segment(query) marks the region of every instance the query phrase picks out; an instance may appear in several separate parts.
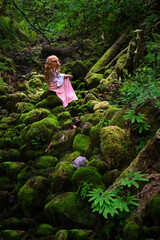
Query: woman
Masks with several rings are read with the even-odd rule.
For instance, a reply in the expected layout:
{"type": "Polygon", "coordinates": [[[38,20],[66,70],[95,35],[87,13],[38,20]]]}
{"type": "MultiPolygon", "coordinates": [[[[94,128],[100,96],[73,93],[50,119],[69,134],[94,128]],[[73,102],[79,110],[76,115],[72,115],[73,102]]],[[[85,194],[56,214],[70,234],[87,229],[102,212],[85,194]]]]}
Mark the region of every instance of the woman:
{"type": "Polygon", "coordinates": [[[70,75],[61,74],[60,71],[60,62],[57,56],[53,55],[51,55],[46,59],[45,70],[44,74],[47,82],[48,88],[48,90],[56,92],[57,96],[61,99],[64,107],[67,107],[68,103],[72,102],[74,100],[78,100],[78,99],[70,82],[70,81],[72,78],[72,76],[70,75]]]}

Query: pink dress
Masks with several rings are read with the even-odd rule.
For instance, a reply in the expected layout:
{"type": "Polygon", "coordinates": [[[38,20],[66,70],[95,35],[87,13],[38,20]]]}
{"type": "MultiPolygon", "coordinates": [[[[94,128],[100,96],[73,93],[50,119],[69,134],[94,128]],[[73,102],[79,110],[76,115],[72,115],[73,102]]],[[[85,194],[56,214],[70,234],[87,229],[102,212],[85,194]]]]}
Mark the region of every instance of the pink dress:
{"type": "Polygon", "coordinates": [[[55,76],[50,82],[49,80],[48,86],[48,90],[56,92],[57,96],[61,99],[64,107],[67,107],[68,103],[72,102],[74,100],[78,100],[78,99],[70,82],[69,76],[62,74],[58,73],[57,72],[55,76]],[[64,77],[65,76],[65,79],[64,77]]]}

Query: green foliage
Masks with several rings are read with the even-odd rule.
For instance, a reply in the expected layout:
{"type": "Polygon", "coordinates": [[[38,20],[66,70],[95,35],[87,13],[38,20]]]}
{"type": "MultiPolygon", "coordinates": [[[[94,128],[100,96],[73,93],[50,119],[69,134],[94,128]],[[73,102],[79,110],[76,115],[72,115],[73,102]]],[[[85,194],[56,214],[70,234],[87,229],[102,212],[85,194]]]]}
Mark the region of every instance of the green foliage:
{"type": "Polygon", "coordinates": [[[108,219],[110,215],[112,217],[115,215],[119,214],[119,212],[130,212],[132,206],[136,206],[140,205],[137,202],[138,198],[137,195],[131,195],[131,193],[128,189],[126,196],[124,193],[124,189],[126,186],[130,189],[133,185],[134,186],[139,189],[139,183],[138,185],[137,181],[148,181],[144,176],[144,175],[139,172],[135,172],[134,173],[132,169],[128,172],[126,172],[125,177],[121,179],[120,180],[111,191],[105,191],[105,192],[101,189],[99,188],[91,190],[87,196],[90,197],[88,202],[93,201],[92,205],[93,211],[94,213],[96,210],[99,214],[103,214],[103,217],[107,219],[108,219]]]}
{"type": "Polygon", "coordinates": [[[136,125],[134,127],[136,130],[137,128],[140,134],[143,130],[149,130],[149,126],[150,127],[147,123],[147,117],[146,119],[145,114],[137,113],[137,115],[134,109],[130,109],[130,111],[129,109],[127,113],[124,117],[123,116],[124,120],[130,120],[132,124],[136,125]]]}
{"type": "Polygon", "coordinates": [[[85,199],[89,191],[89,189],[90,191],[93,186],[93,184],[92,183],[88,183],[85,181],[83,181],[83,182],[79,187],[77,191],[77,193],[80,193],[81,198],[84,199],[85,199]]]}

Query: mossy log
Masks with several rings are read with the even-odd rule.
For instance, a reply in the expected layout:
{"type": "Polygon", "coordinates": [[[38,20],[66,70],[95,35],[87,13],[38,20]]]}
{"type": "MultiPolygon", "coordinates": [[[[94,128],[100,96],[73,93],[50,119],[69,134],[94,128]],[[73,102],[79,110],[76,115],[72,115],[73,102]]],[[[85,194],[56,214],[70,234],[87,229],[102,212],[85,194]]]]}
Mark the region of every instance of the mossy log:
{"type": "Polygon", "coordinates": [[[127,36],[124,35],[120,36],[116,42],[111,46],[97,62],[91,69],[89,72],[89,74],[91,73],[95,73],[99,72],[99,70],[103,67],[108,65],[112,60],[119,52],[124,45],[126,41],[126,37],[127,36]]]}

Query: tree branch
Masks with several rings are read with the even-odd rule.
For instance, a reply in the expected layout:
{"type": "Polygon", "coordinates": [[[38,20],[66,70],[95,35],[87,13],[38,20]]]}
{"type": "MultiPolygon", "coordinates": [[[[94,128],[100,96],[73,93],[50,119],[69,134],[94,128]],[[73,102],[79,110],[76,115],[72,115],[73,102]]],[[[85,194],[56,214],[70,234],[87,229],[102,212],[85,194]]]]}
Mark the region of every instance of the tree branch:
{"type": "Polygon", "coordinates": [[[48,42],[50,45],[50,41],[41,30],[35,27],[30,21],[26,15],[17,5],[14,0],[12,0],[14,7],[19,10],[26,20],[35,31],[43,36],[48,42]]]}

